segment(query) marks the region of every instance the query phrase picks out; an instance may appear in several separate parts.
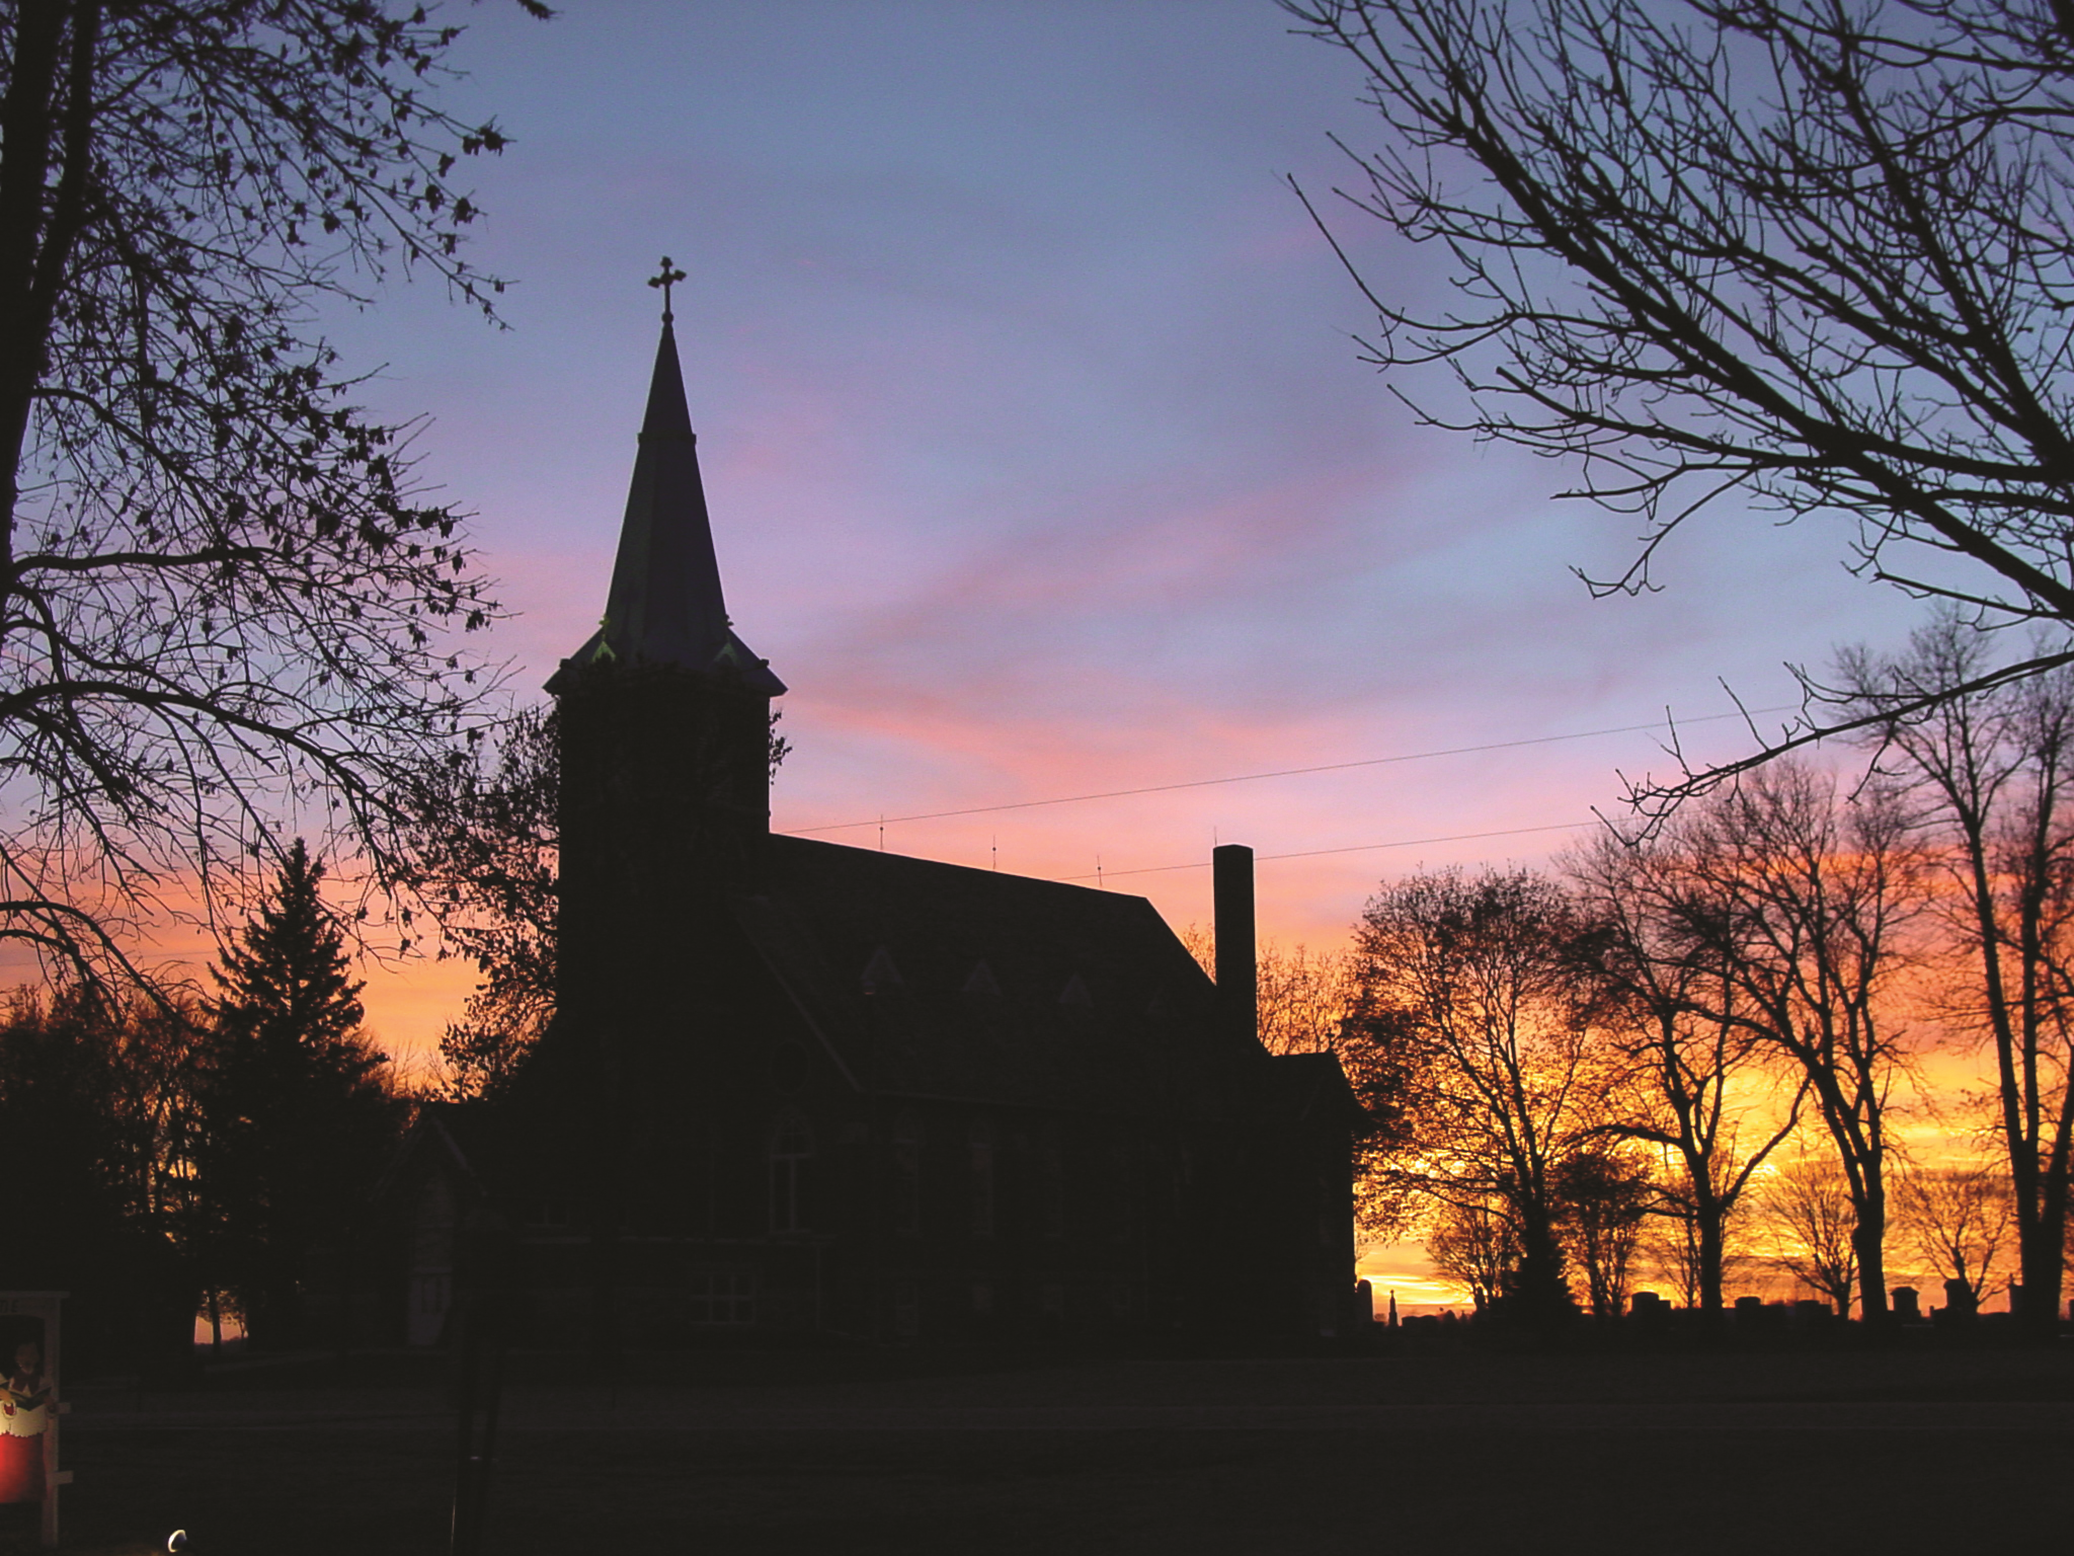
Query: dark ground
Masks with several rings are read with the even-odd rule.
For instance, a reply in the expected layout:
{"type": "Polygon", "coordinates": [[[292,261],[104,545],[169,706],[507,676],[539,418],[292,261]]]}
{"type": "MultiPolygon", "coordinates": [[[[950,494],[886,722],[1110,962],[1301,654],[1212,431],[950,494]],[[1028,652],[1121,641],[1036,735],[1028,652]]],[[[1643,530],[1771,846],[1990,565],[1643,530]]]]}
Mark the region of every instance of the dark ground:
{"type": "MultiPolygon", "coordinates": [[[[680,1382],[597,1390],[565,1359],[514,1358],[484,1552],[743,1553],[1274,1553],[1348,1550],[1755,1552],[1777,1550],[1972,1552],[2061,1544],[2074,1503],[2074,1345],[2059,1350],[1562,1356],[1445,1355],[1077,1363],[841,1357],[710,1358],[679,1366],[680,1382]]],[[[387,1379],[339,1380],[325,1365],[219,1374],[183,1393],[81,1387],[66,1428],[65,1546],[83,1552],[145,1552],[185,1526],[196,1556],[443,1552],[451,1497],[453,1440],[445,1391],[390,1360],[387,1379]]],[[[18,1515],[0,1528],[3,1556],[33,1550],[33,1528],[18,1515]]]]}

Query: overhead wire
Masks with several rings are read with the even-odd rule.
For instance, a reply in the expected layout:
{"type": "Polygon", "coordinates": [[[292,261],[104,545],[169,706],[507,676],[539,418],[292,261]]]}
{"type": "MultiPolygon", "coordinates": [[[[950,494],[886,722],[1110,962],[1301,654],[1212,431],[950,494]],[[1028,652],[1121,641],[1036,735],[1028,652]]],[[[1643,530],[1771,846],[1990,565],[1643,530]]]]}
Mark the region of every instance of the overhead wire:
{"type": "MultiPolygon", "coordinates": [[[[1416,838],[1256,856],[1256,863],[1454,842],[1579,829],[1599,825],[1595,820],[1416,838]]],[[[1201,860],[1186,863],[1121,870],[1113,869],[1086,874],[1055,878],[1065,882],[1112,879],[1117,877],[1212,868],[1212,860],[1201,860]]]]}
{"type": "MultiPolygon", "coordinates": [[[[1406,763],[1446,757],[1522,748],[1731,719],[1745,719],[1778,712],[1795,711],[1796,705],[1782,705],[1678,720],[1662,719],[1640,724],[1324,764],[1303,767],[971,807],[782,830],[781,836],[804,836],[833,831],[934,820],[1180,791],[1191,789],[1406,763]]],[[[1357,845],[1357,848],[1401,846],[1396,844],[1357,845]]]]}

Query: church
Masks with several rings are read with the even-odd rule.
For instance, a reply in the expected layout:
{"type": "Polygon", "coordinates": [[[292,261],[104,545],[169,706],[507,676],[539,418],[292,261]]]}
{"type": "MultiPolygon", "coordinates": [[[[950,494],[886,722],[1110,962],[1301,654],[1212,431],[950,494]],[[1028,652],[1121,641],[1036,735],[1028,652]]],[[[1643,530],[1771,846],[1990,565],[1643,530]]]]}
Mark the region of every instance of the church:
{"type": "Polygon", "coordinates": [[[1172,1335],[1252,1341],[1329,1337],[1369,1318],[1354,1277],[1350,1143],[1363,1117],[1332,1055],[1272,1056],[1257,1039],[1251,851],[1216,850],[1217,977],[1214,983],[1143,898],[771,832],[772,704],[787,688],[735,629],[725,599],[667,303],[602,625],[547,682],[558,708],[561,789],[557,1015],[510,1095],[494,1104],[426,1108],[378,1192],[356,1329],[387,1343],[442,1344],[469,1293],[503,1292],[524,1344],[650,1350],[720,1343],[1117,1343],[1172,1335]]]}

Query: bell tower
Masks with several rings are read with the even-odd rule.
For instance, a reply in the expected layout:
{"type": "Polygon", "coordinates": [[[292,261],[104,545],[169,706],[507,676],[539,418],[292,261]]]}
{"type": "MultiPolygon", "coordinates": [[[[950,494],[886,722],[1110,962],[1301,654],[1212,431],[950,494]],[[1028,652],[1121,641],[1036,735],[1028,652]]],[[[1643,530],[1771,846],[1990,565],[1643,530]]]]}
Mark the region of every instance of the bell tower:
{"type": "Polygon", "coordinates": [[[710,943],[727,896],[755,887],[769,826],[769,728],[771,700],[786,688],[735,633],[727,615],[666,290],[683,275],[663,260],[663,322],[605,612],[598,631],[561,665],[546,688],[557,697],[561,763],[558,1006],[560,1020],[612,1048],[615,1034],[656,1028],[666,993],[696,947],[710,943]]]}

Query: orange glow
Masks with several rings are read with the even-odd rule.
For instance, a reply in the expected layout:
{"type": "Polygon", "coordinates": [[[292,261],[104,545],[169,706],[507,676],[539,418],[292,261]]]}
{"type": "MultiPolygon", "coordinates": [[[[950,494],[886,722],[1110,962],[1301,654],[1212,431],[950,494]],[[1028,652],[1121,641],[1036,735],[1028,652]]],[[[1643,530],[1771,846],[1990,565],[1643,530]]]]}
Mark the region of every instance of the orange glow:
{"type": "Polygon", "coordinates": [[[1362,1245],[1356,1263],[1357,1278],[1370,1281],[1374,1314],[1386,1319],[1393,1291],[1396,1297],[1400,1316],[1435,1313],[1450,1310],[1466,1313],[1474,1311],[1470,1293],[1435,1270],[1420,1244],[1412,1240],[1384,1244],[1362,1245]]]}

